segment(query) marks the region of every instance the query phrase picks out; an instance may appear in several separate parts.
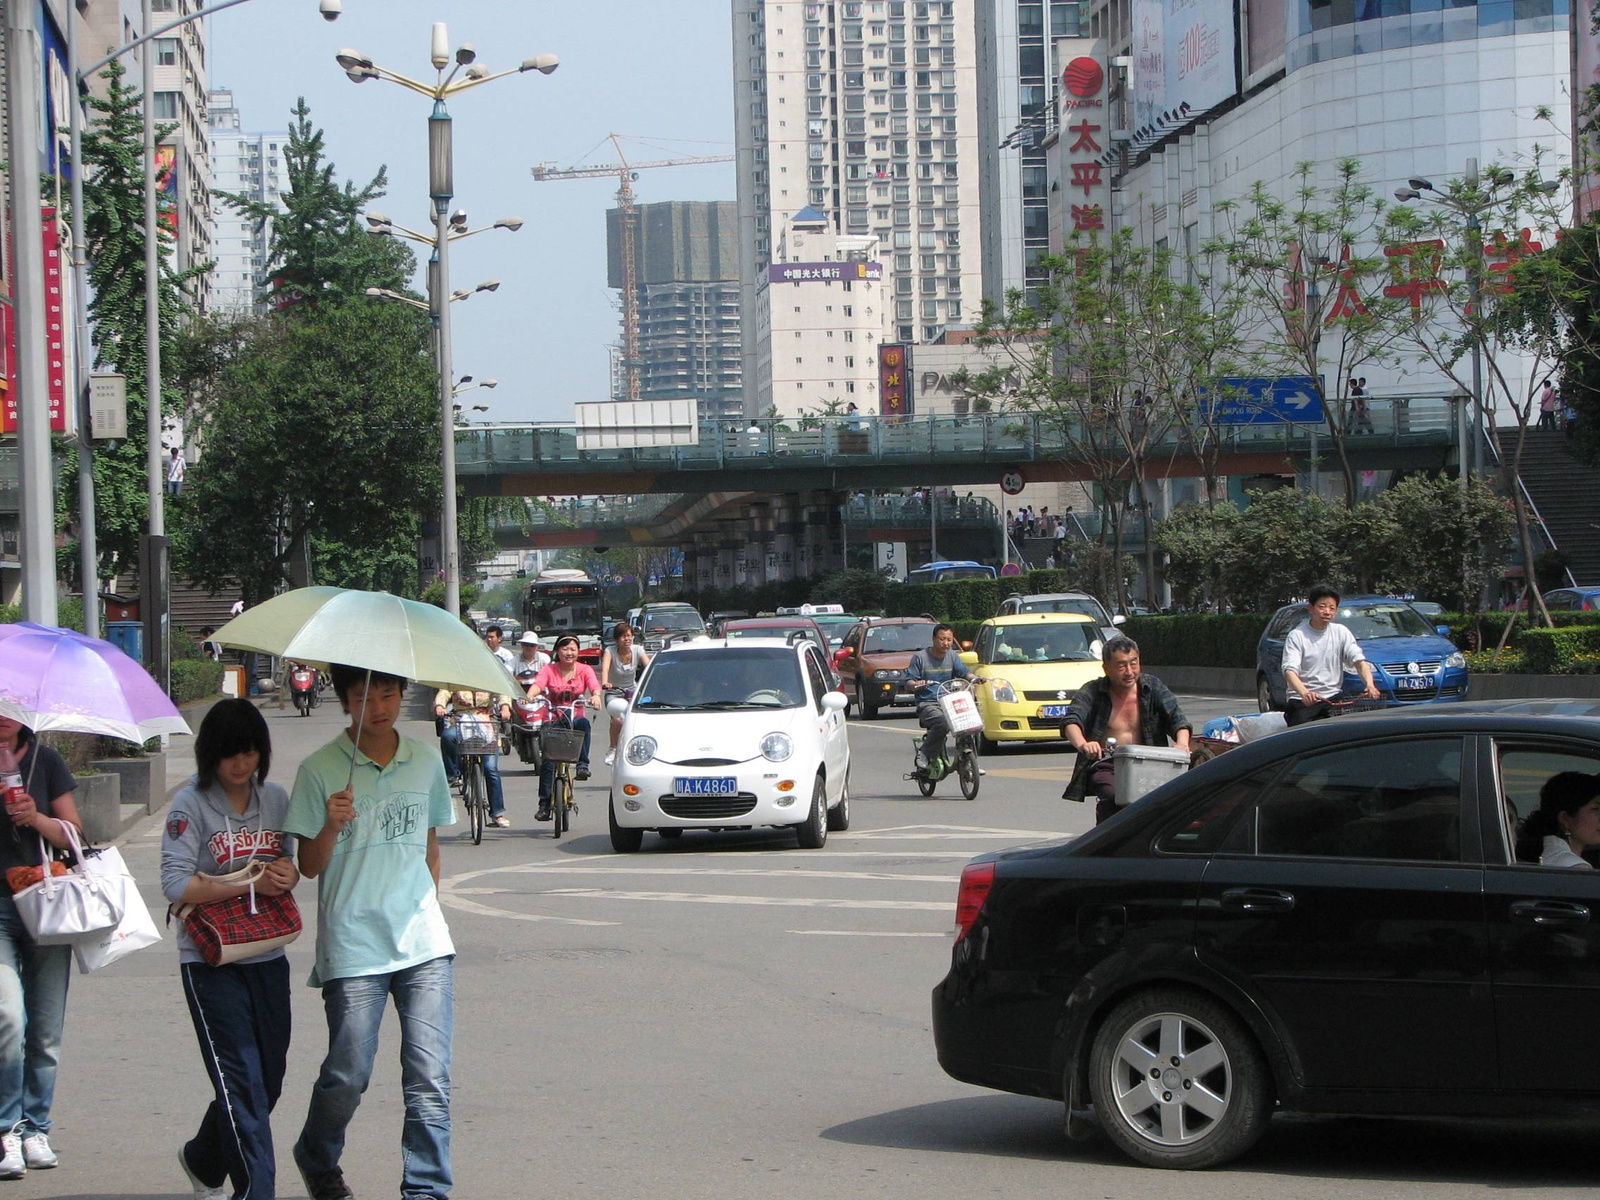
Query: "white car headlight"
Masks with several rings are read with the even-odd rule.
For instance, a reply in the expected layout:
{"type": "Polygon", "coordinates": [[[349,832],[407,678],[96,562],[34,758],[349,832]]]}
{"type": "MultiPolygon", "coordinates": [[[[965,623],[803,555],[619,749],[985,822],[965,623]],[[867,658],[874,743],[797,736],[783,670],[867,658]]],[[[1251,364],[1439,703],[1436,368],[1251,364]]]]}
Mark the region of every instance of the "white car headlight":
{"type": "Polygon", "coordinates": [[[787,734],[780,732],[772,732],[765,736],[760,743],[760,749],[763,757],[772,762],[779,762],[787,760],[793,752],[793,744],[791,739],[787,734]]]}
{"type": "Polygon", "coordinates": [[[1446,668],[1456,669],[1465,667],[1468,664],[1464,653],[1457,651],[1447,657],[1444,664],[1446,668]]]}
{"type": "Polygon", "coordinates": [[[650,762],[654,757],[657,747],[657,741],[649,736],[642,735],[633,737],[629,742],[625,752],[626,761],[630,764],[636,766],[643,766],[650,762]]]}
{"type": "Polygon", "coordinates": [[[1016,692],[1009,681],[999,678],[992,678],[990,682],[992,699],[998,703],[1012,704],[1017,702],[1016,692]]]}

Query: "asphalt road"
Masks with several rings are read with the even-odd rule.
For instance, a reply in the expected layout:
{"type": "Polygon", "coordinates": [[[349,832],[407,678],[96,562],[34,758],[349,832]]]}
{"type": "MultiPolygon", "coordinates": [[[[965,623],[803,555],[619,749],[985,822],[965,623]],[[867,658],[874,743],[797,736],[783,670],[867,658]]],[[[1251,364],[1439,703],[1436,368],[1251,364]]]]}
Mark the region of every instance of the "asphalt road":
{"type": "MultiPolygon", "coordinates": [[[[453,1113],[456,1197],[914,1196],[1039,1195],[1059,1190],[1086,1197],[1342,1197],[1466,1197],[1514,1189],[1571,1192],[1592,1186],[1591,1126],[1279,1119],[1253,1156],[1229,1169],[1184,1177],[1134,1167],[1104,1144],[1065,1141],[1059,1104],[985,1091],[949,1080],[934,1062],[928,996],[947,966],[959,869],[973,853],[1080,832],[1092,810],[1059,799],[1069,757],[1052,747],[990,757],[978,800],[962,802],[952,779],[926,800],[906,780],[915,720],[903,709],[874,722],[853,721],[852,827],[813,853],[797,850],[788,832],[691,833],[670,844],[648,834],[640,855],[613,856],[605,829],[606,768],[581,790],[572,834],[556,843],[532,819],[535,779],[513,759],[505,769],[513,829],[488,831],[478,848],[456,830],[444,835],[443,896],[458,951],[453,1113]]],[[[62,1167],[0,1186],[3,1197],[164,1198],[189,1195],[172,1159],[210,1097],[168,942],[72,985],[55,1117],[62,1167]]],[[[389,1017],[373,1084],[352,1128],[343,1166],[362,1200],[397,1195],[401,1111],[395,1025],[389,1017]]],[[[326,1039],[318,994],[304,986],[313,948],[310,933],[292,948],[296,1037],[276,1122],[282,1197],[304,1195],[288,1157],[326,1039]]],[[[306,720],[268,708],[274,739],[273,777],[288,783],[299,760],[337,731],[338,711],[331,703],[306,720]]],[[[123,849],[155,912],[160,823],[152,820],[123,849]]],[[[1239,698],[1184,698],[1195,721],[1248,708],[1239,698]]],[[[308,925],[315,919],[314,885],[299,890],[308,925]]]]}

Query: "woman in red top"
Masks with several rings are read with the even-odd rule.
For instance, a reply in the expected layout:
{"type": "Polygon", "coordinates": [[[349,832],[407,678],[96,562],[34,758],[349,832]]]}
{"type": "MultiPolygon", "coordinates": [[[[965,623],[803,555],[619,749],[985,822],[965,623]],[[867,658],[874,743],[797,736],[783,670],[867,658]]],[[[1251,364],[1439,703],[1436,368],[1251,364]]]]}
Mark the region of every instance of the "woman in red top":
{"type": "MultiPolygon", "coordinates": [[[[601,703],[601,688],[593,668],[578,662],[578,638],[570,634],[559,637],[555,644],[555,660],[541,670],[526,690],[530,699],[544,694],[553,706],[575,705],[570,726],[584,735],[580,757],[576,765],[576,779],[581,782],[590,778],[589,762],[591,725],[586,715],[586,704],[598,709],[601,703]]],[[[541,766],[539,788],[539,806],[535,819],[542,821],[551,819],[551,797],[556,766],[554,762],[545,759],[541,766]]]]}

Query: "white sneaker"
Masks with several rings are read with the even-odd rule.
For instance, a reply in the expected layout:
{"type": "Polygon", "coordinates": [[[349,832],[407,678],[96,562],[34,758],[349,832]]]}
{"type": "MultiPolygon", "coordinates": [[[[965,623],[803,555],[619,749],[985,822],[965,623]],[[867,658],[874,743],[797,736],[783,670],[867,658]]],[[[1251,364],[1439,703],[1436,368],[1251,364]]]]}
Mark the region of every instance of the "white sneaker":
{"type": "Polygon", "coordinates": [[[223,1187],[212,1187],[203,1183],[193,1172],[187,1161],[184,1149],[180,1146],[178,1152],[178,1159],[181,1169],[192,1185],[194,1200],[228,1200],[226,1192],[223,1187]]]}
{"type": "Polygon", "coordinates": [[[46,1134],[37,1132],[26,1136],[22,1139],[22,1151],[27,1169],[40,1170],[51,1169],[58,1165],[58,1157],[51,1147],[46,1134]]]}
{"type": "Polygon", "coordinates": [[[608,751],[604,759],[604,764],[607,766],[613,766],[616,757],[614,748],[613,750],[608,751]]]}
{"type": "Polygon", "coordinates": [[[9,1131],[0,1136],[0,1172],[0,1179],[8,1180],[22,1178],[26,1173],[26,1165],[23,1155],[20,1135],[13,1131],[9,1131]]]}

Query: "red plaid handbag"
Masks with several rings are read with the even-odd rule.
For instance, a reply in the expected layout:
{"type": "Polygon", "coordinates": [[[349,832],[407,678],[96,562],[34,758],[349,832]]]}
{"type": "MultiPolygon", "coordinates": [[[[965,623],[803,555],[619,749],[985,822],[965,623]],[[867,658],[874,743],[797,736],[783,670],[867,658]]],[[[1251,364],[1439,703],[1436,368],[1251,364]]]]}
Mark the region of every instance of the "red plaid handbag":
{"type": "MultiPolygon", "coordinates": [[[[218,966],[259,956],[292,943],[302,932],[302,918],[292,894],[258,895],[253,885],[246,894],[224,900],[181,906],[177,913],[207,965],[218,966]]],[[[219,882],[237,885],[252,884],[264,871],[265,865],[258,861],[239,871],[217,877],[219,882]]]]}

